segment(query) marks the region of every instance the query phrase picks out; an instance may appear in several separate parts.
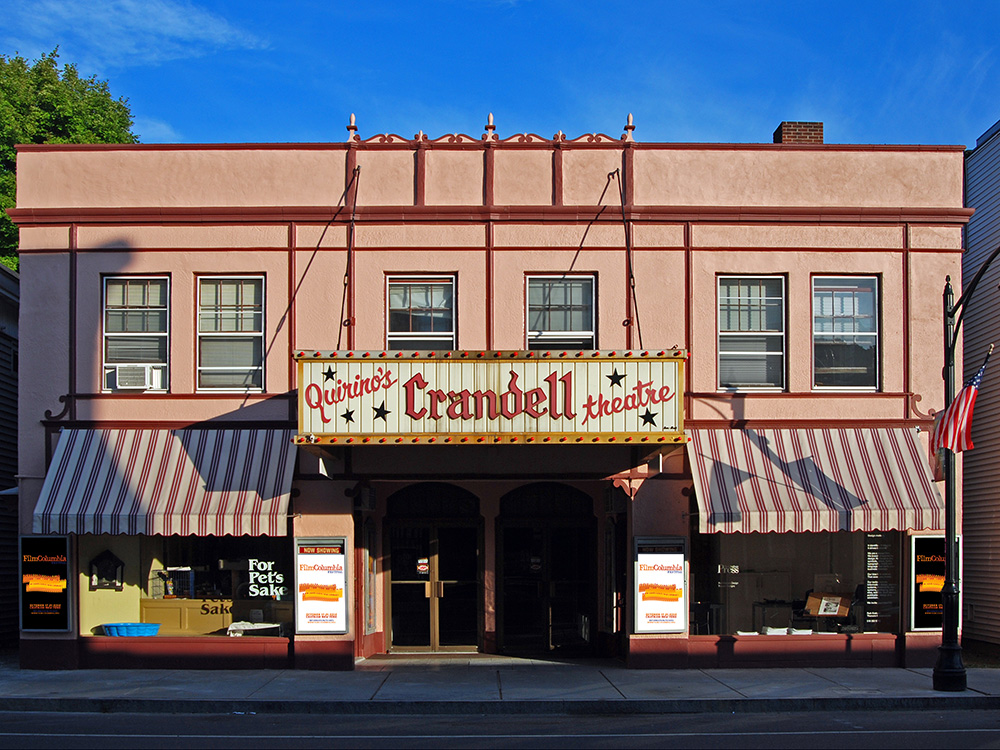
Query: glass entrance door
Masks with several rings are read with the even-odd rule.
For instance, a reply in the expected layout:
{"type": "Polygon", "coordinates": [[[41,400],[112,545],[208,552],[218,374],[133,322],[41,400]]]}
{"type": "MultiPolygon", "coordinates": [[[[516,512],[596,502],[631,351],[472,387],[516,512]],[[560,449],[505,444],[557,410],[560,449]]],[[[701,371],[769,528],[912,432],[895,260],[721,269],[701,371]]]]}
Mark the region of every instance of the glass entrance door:
{"type": "Polygon", "coordinates": [[[466,524],[425,523],[410,521],[390,527],[389,534],[390,574],[391,648],[395,650],[422,651],[476,650],[479,630],[479,609],[478,562],[479,531],[477,526],[466,524]]]}
{"type": "Polygon", "coordinates": [[[419,648],[430,649],[431,643],[430,528],[406,526],[393,528],[390,533],[391,609],[391,632],[392,646],[398,648],[419,648]]]}
{"type": "Polygon", "coordinates": [[[584,654],[590,652],[593,639],[595,597],[593,579],[593,529],[591,525],[549,523],[545,526],[513,521],[504,524],[501,530],[502,590],[502,645],[505,653],[557,652],[572,654],[584,654]]]}

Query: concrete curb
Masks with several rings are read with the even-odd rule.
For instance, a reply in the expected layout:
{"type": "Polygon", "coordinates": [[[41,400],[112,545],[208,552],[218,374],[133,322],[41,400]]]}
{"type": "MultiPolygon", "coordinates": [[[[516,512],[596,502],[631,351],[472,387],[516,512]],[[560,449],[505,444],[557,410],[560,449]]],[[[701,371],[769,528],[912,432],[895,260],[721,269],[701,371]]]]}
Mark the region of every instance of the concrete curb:
{"type": "Polygon", "coordinates": [[[24,712],[230,714],[429,715],[613,715],[723,713],[762,713],[828,711],[1000,710],[1000,696],[953,694],[949,696],[891,696],[749,699],[700,699],[572,701],[552,700],[478,701],[291,701],[139,699],[121,698],[36,698],[20,697],[0,698],[0,711],[24,712]]]}

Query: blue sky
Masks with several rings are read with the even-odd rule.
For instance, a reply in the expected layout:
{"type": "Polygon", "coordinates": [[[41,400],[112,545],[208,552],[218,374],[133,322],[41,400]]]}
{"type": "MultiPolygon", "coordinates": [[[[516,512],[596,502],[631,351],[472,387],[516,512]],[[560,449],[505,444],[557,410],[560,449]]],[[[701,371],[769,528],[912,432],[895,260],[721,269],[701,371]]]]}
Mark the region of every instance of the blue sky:
{"type": "Polygon", "coordinates": [[[969,144],[1000,117],[1000,2],[728,2],[615,2],[520,0],[313,1],[221,2],[195,0],[8,0],[0,33],[0,53],[34,58],[58,46],[61,60],[108,81],[114,95],[128,98],[141,142],[308,142],[345,140],[349,113],[355,113],[362,138],[390,131],[411,138],[419,129],[434,137],[458,131],[479,137],[491,111],[501,138],[528,131],[548,137],[560,130],[572,137],[596,131],[620,136],[628,112],[634,113],[637,141],[767,142],[781,120],[823,120],[827,142],[969,144]]]}

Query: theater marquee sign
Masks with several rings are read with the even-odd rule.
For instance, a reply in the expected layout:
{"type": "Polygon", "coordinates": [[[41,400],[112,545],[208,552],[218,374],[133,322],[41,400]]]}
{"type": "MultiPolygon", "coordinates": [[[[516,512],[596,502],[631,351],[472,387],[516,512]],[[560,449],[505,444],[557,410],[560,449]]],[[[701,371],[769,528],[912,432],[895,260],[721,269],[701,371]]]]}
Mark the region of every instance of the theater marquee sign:
{"type": "Polygon", "coordinates": [[[430,352],[364,351],[297,351],[299,424],[297,442],[331,444],[476,443],[683,443],[683,367],[687,354],[682,349],[656,352],[638,351],[615,352],[463,351],[430,352]]]}

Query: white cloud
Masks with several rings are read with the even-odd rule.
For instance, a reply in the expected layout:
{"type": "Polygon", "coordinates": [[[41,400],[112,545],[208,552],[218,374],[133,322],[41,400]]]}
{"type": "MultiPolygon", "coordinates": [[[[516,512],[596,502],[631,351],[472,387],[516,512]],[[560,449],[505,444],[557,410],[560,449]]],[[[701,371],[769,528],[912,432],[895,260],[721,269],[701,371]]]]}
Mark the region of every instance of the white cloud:
{"type": "Polygon", "coordinates": [[[187,0],[14,0],[7,8],[6,31],[0,38],[4,46],[28,57],[35,57],[59,45],[66,58],[77,63],[81,69],[101,72],[107,68],[160,63],[169,60],[197,57],[220,49],[261,49],[267,46],[266,41],[235,26],[221,16],[204,9],[187,0]]]}
{"type": "Polygon", "coordinates": [[[136,117],[132,130],[139,138],[142,143],[179,143],[184,141],[183,137],[169,123],[152,118],[142,117],[136,117]]]}

